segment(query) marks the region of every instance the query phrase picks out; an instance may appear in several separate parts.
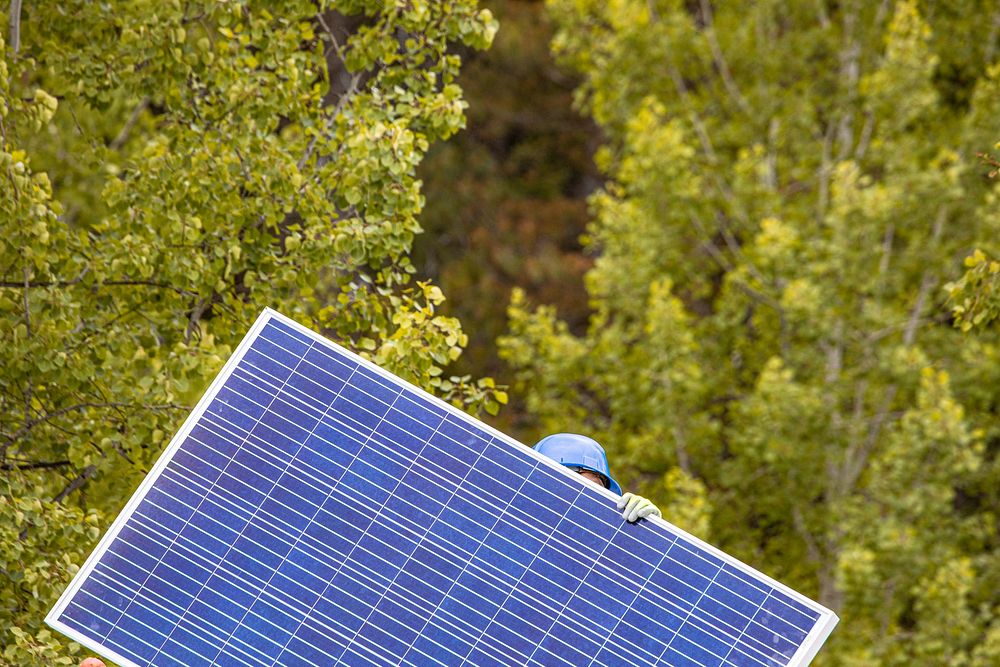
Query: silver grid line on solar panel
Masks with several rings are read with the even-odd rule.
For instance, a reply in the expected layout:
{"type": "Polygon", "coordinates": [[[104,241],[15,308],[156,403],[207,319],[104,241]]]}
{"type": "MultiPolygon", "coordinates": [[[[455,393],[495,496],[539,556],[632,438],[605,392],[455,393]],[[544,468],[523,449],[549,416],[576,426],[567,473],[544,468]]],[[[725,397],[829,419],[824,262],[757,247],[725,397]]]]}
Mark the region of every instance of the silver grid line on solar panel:
{"type": "MultiPolygon", "coordinates": [[[[503,625],[497,618],[502,608],[502,605],[497,607],[497,608],[487,624],[482,629],[475,643],[473,644],[477,644],[481,641],[490,625],[496,623],[503,625]]],[[[518,590],[518,586],[525,575],[531,570],[531,566],[538,558],[538,553],[533,555],[531,560],[528,565],[517,579],[510,587],[511,595],[513,595],[513,591],[518,590]]],[[[554,534],[554,532],[545,534],[539,554],[549,542],[554,534]]],[[[581,486],[576,496],[570,506],[572,507],[583,490],[581,486]]],[[[517,652],[528,661],[525,664],[529,663],[534,653],[530,656],[526,656],[521,652],[517,652]]],[[[524,477],[518,491],[527,483],[529,477],[524,477]]],[[[478,549],[486,548],[485,541],[480,543],[478,549]]],[[[463,572],[466,570],[471,562],[471,560],[466,562],[463,572]]],[[[564,662],[566,662],[564,658],[556,654],[553,655],[564,662]]],[[[453,587],[461,577],[461,572],[453,584],[453,587]]],[[[440,606],[447,597],[438,602],[440,606]]],[[[494,524],[494,528],[499,519],[499,514],[497,520],[494,524]]],[[[506,539],[502,535],[500,539],[506,539]]],[[[504,554],[500,553],[501,557],[504,557],[504,554]]],[[[540,645],[536,645],[536,651],[540,645]]],[[[510,506],[510,503],[508,503],[508,510],[510,506]]],[[[473,557],[474,558],[476,554],[474,552],[473,557]]],[[[511,502],[514,498],[512,495],[511,502]]],[[[549,581],[552,581],[545,578],[549,581]]]]}
{"type": "MultiPolygon", "coordinates": [[[[261,597],[273,578],[278,575],[278,569],[274,569],[271,574],[271,575],[259,592],[252,603],[248,605],[245,614],[238,622],[237,627],[241,625],[253,607],[261,597]]],[[[326,409],[322,413],[322,414],[303,441],[302,446],[304,446],[309,437],[312,437],[315,433],[316,428],[320,425],[334,403],[336,400],[335,398],[326,409]]],[[[356,369],[351,372],[351,374],[347,380],[337,393],[337,398],[341,398],[341,396],[345,387],[349,386],[351,379],[356,371],[356,369]]],[[[305,530],[299,535],[294,538],[291,549],[293,550],[297,547],[305,533],[305,530]]],[[[307,531],[309,526],[322,507],[322,503],[317,506],[317,507],[312,516],[309,517],[306,529],[307,531]]],[[[220,654],[225,651],[225,649],[229,644],[235,633],[235,628],[220,650],[220,654]]],[[[295,458],[293,456],[286,464],[282,474],[286,474],[295,458]]],[[[323,503],[325,503],[333,492],[333,488],[331,488],[324,499],[323,503]]],[[[276,400],[279,400],[280,388],[274,395],[276,400]]],[[[299,364],[305,361],[305,354],[299,359],[299,364]]],[[[287,641],[283,647],[282,645],[282,652],[283,654],[287,647],[287,641]]],[[[289,376],[290,379],[294,375],[295,368],[289,376]]],[[[257,506],[255,513],[260,510],[262,506],[257,506]]],[[[249,526],[253,518],[252,516],[246,525],[249,526]]],[[[249,440],[250,434],[248,431],[247,440],[249,440]]],[[[312,349],[314,345],[312,343],[309,348],[312,349]]],[[[281,654],[279,652],[279,660],[281,654]]],[[[193,604],[194,600],[190,603],[193,604]]]]}
{"type": "MultiPolygon", "coordinates": [[[[372,555],[376,557],[378,556],[374,554],[370,554],[372,555]]],[[[166,474],[170,471],[165,471],[165,475],[166,474]]],[[[457,442],[456,444],[458,444],[457,442]]],[[[557,655],[556,657],[558,657],[557,655]]],[[[502,557],[502,554],[501,555],[502,557]]],[[[169,566],[168,565],[168,567],[169,567],[169,566]]],[[[266,583],[266,582],[265,581],[265,583],[266,583]]],[[[234,620],[235,620],[235,619],[234,618],[234,620]]]]}
{"type": "MultiPolygon", "coordinates": [[[[571,592],[571,596],[564,601],[555,618],[553,624],[558,623],[560,618],[564,616],[570,602],[576,595],[579,590],[585,583],[589,575],[593,572],[596,565],[612,542],[613,538],[605,541],[598,556],[591,563],[586,574],[580,577],[575,588],[571,592]]],[[[517,583],[519,584],[524,575],[531,571],[531,567],[534,562],[539,559],[544,547],[552,538],[556,533],[553,531],[547,534],[541,550],[533,555],[531,560],[519,579],[517,583]]],[[[542,645],[540,643],[535,645],[534,651],[528,657],[529,664],[542,645]]],[[[581,487],[578,496],[573,500],[573,506],[579,498],[579,494],[583,493],[583,487],[581,487]]],[[[621,524],[615,530],[614,536],[621,532],[621,524]]],[[[502,607],[498,607],[496,612],[494,618],[498,615],[502,607]]],[[[516,583],[513,589],[517,589],[516,583]]],[[[485,627],[483,633],[485,636],[485,627]]]]}
{"type": "MultiPolygon", "coordinates": [[[[422,493],[418,490],[414,489],[415,492],[420,493],[422,493]]],[[[461,447],[460,443],[455,442],[457,443],[455,444],[459,444],[461,447]]],[[[433,474],[432,470],[431,473],[432,474],[433,474]]],[[[404,483],[403,483],[404,485],[406,484],[404,483]]],[[[682,584],[684,583],[682,582],[681,582],[682,584]]],[[[408,487],[411,488],[413,487],[408,487]]],[[[331,442],[331,444],[332,444],[332,443],[331,442]]],[[[435,474],[435,476],[436,476],[436,475],[435,474]]],[[[526,523],[526,525],[527,525],[527,524],[526,523]]],[[[595,534],[595,536],[596,536],[596,535],[595,534]]],[[[735,611],[735,610],[734,609],[734,611],[735,611]]]]}
{"type": "MultiPolygon", "coordinates": [[[[597,661],[596,655],[599,655],[601,651],[607,644],[608,640],[612,637],[623,622],[626,615],[631,611],[634,601],[639,599],[643,591],[649,583],[649,579],[643,581],[637,594],[635,599],[628,604],[625,611],[618,619],[615,625],[602,642],[601,645],[590,664],[595,664],[597,661]]],[[[671,543],[667,550],[662,553],[653,571],[658,570],[670,552],[677,543],[676,541],[671,543]]],[[[655,620],[637,610],[636,613],[651,621],[655,620]]]]}
{"type": "MultiPolygon", "coordinates": [[[[724,659],[728,660],[733,651],[737,650],[737,646],[738,642],[742,639],[745,634],[746,628],[751,626],[749,624],[741,630],[736,640],[731,647],[724,659]]],[[[770,597],[770,591],[768,591],[764,601],[765,603],[770,597]]]]}
{"type": "MultiPolygon", "coordinates": [[[[651,618],[650,620],[652,620],[651,618]]],[[[373,553],[373,555],[374,555],[374,554],[373,553]]],[[[377,556],[376,555],[376,557],[377,557],[377,556]]],[[[234,620],[235,620],[235,619],[234,618],[234,620]]]]}
{"type": "MultiPolygon", "coordinates": [[[[447,599],[451,591],[455,586],[460,584],[458,583],[462,576],[468,569],[470,565],[473,561],[471,560],[476,556],[476,551],[470,554],[469,558],[465,561],[459,574],[455,577],[450,586],[445,592],[444,590],[444,595],[431,612],[428,616],[427,619],[423,625],[418,631],[410,645],[406,651],[414,650],[416,641],[421,635],[423,631],[431,621],[437,614],[441,612],[440,608],[442,603],[447,599]]],[[[463,476],[463,481],[467,479],[469,472],[470,474],[474,466],[469,466],[466,472],[465,478],[463,476]]],[[[483,453],[485,453],[485,448],[480,451],[477,457],[476,462],[481,458],[483,453]]],[[[444,512],[445,506],[442,506],[436,518],[440,517],[440,514],[444,512]]],[[[475,613],[479,613],[474,609],[463,604],[465,606],[475,613]]],[[[480,637],[471,643],[476,644],[483,634],[480,633],[480,637]]],[[[521,487],[527,481],[526,477],[522,482],[521,487]]],[[[478,548],[482,548],[484,546],[481,542],[478,548]]],[[[487,582],[483,582],[489,585],[492,585],[487,582]]],[[[464,656],[458,656],[460,659],[464,656]]],[[[401,568],[398,572],[402,572],[401,568]]],[[[423,537],[426,537],[426,532],[423,537]]],[[[474,591],[469,591],[474,594],[474,591]]],[[[495,617],[490,621],[495,620],[495,617]]],[[[461,529],[456,529],[459,530],[461,533],[461,529]]],[[[428,533],[429,531],[429,525],[428,527],[428,533]]],[[[496,521],[493,525],[495,526],[496,521]]],[[[508,505],[509,508],[509,502],[508,505]]]]}
{"type": "MultiPolygon", "coordinates": [[[[682,621],[681,628],[690,621],[691,617],[698,608],[699,604],[706,594],[708,589],[714,584],[717,577],[722,570],[721,563],[712,578],[708,586],[701,590],[698,598],[694,605],[688,610],[686,616],[682,621]]],[[[672,645],[674,641],[679,638],[684,639],[680,634],[680,627],[675,634],[670,639],[657,659],[658,662],[672,645]]],[[[676,543],[676,541],[671,544],[671,549],[676,543]]],[[[713,653],[717,657],[723,657],[713,653]]],[[[670,550],[668,548],[667,556],[670,550]]]]}
{"type": "MultiPolygon", "coordinates": [[[[440,427],[445,423],[445,419],[443,416],[432,432],[432,433],[423,444],[417,454],[406,467],[406,472],[399,476],[401,485],[403,479],[412,468],[414,464],[421,454],[430,444],[431,439],[439,433],[440,427]]],[[[356,629],[351,641],[352,642],[356,640],[361,630],[369,620],[376,610],[375,606],[372,607],[367,616],[362,620],[362,624],[356,629]]],[[[345,563],[351,560],[350,557],[359,547],[364,551],[364,548],[360,546],[360,542],[356,542],[347,556],[341,564],[338,573],[342,570],[345,563]]],[[[431,524],[428,524],[427,528],[419,538],[415,549],[418,548],[426,536],[431,524]]],[[[387,504],[392,496],[387,496],[385,500],[380,504],[380,513],[385,511],[387,504]]],[[[402,570],[399,568],[393,578],[389,583],[387,589],[392,587],[402,570]]],[[[389,406],[386,415],[387,415],[391,412],[396,401],[403,394],[400,392],[389,406]]],[[[440,514],[444,511],[445,507],[442,505],[437,514],[434,518],[437,519],[440,514]]],[[[469,466],[463,479],[464,482],[471,470],[472,470],[472,466],[469,466]]],[[[322,599],[322,593],[313,606],[315,609],[315,604],[319,602],[319,599],[322,599]]],[[[477,461],[482,456],[482,452],[480,452],[476,460],[477,461]]],[[[372,432],[371,438],[374,434],[377,430],[377,426],[372,432]]],[[[384,415],[380,421],[380,425],[384,420],[384,415]]],[[[325,586],[330,587],[330,581],[325,586]]],[[[396,548],[391,545],[387,545],[392,548],[396,548]]],[[[446,647],[442,647],[447,650],[451,650],[446,647]]],[[[338,664],[340,664],[342,660],[338,660],[338,664]]],[[[360,453],[361,449],[359,448],[358,452],[360,453]]],[[[289,637],[289,642],[291,641],[291,637],[289,637]]],[[[384,559],[379,558],[384,561],[384,559]]]]}
{"type": "MultiPolygon", "coordinates": [[[[369,554],[377,558],[379,558],[376,554],[369,554]]],[[[391,544],[390,547],[391,549],[391,544]]],[[[369,551],[369,553],[370,553],[370,552],[369,551]]],[[[380,559],[380,560],[381,560],[382,559],[380,559]]],[[[488,585],[489,585],[489,584],[488,583],[488,585]]]]}
{"type": "MultiPolygon", "coordinates": [[[[637,534],[621,531],[623,521],[615,524],[594,516],[604,535],[580,525],[580,533],[590,535],[583,541],[558,531],[540,531],[536,515],[547,512],[542,503],[532,507],[516,506],[522,489],[530,487],[536,498],[539,491],[552,497],[564,507],[546,524],[555,528],[564,522],[575,527],[581,512],[594,507],[592,498],[584,498],[580,480],[531,451],[526,457],[534,460],[515,488],[500,479],[472,479],[473,472],[482,478],[475,465],[488,450],[497,455],[496,446],[517,447],[516,443],[487,426],[473,422],[459,411],[408,386],[372,365],[338,349],[297,324],[271,311],[265,311],[170,445],[77,577],[92,573],[96,583],[129,592],[128,584],[116,581],[97,568],[96,556],[108,547],[112,537],[118,535],[127,517],[132,517],[146,530],[146,538],[162,547],[161,540],[184,551],[182,555],[192,565],[211,574],[203,582],[172,566],[176,555],[166,549],[147,572],[146,581],[155,578],[184,595],[191,594],[178,586],[173,573],[204,587],[187,604],[174,629],[162,637],[157,650],[166,652],[168,644],[207,658],[189,646],[170,641],[175,632],[192,630],[214,637],[227,637],[217,655],[232,647],[253,664],[273,664],[273,657],[265,654],[237,634],[246,631],[280,648],[279,659],[286,651],[306,662],[310,659],[291,648],[291,643],[335,657],[298,635],[299,631],[287,631],[260,612],[259,604],[282,613],[297,613],[288,589],[281,588],[282,596],[274,595],[267,587],[279,578],[314,595],[302,622],[317,630],[349,639],[347,648],[337,645],[339,665],[349,653],[364,657],[358,651],[385,664],[397,664],[387,657],[410,661],[411,651],[435,662],[439,659],[424,651],[426,641],[474,664],[477,659],[504,660],[514,654],[530,659],[540,652],[571,665],[576,664],[542,644],[551,640],[571,650],[576,642],[596,646],[589,664],[606,664],[600,654],[611,645],[619,655],[627,654],[642,662],[659,660],[641,644],[625,642],[616,635],[620,627],[641,630],[637,624],[651,623],[670,633],[658,656],[664,658],[674,643],[691,643],[681,632],[688,625],[694,633],[717,639],[725,654],[716,653],[709,648],[685,647],[692,664],[700,664],[695,653],[701,650],[712,664],[806,664],[836,621],[836,617],[775,581],[767,580],[731,558],[674,527],[662,553],[653,552],[647,564],[651,574],[659,573],[673,581],[666,589],[650,575],[637,584],[604,561],[609,548],[627,554],[614,540],[620,535],[633,543],[629,549],[637,550],[637,534]],[[295,453],[309,449],[309,456],[337,466],[337,452],[313,450],[309,443],[315,434],[324,445],[350,455],[339,443],[353,442],[353,460],[372,468],[374,461],[360,461],[360,455],[374,453],[387,464],[399,468],[401,464],[388,455],[401,456],[396,440],[402,433],[399,418],[422,425],[416,418],[417,414],[433,415],[439,420],[433,432],[450,440],[448,451],[428,437],[396,478],[387,478],[393,489],[385,489],[374,476],[365,479],[375,498],[352,486],[347,493],[338,488],[343,481],[293,455],[257,434],[257,426],[273,433],[273,438],[293,443],[295,453]],[[401,549],[374,533],[375,523],[369,522],[349,549],[398,569],[389,578],[372,568],[359,568],[347,557],[326,581],[308,568],[320,563],[323,552],[319,536],[333,534],[325,523],[320,534],[307,532],[320,516],[331,517],[346,527],[350,516],[338,517],[328,511],[326,502],[335,497],[346,508],[373,502],[379,509],[378,516],[389,521],[404,542],[401,549]],[[385,616],[381,600],[398,600],[403,596],[393,587],[403,574],[412,582],[414,574],[406,569],[408,562],[424,570],[432,564],[423,553],[461,568],[444,593],[424,607],[411,598],[405,601],[427,613],[419,632],[405,624],[405,618],[385,617],[387,621],[412,630],[395,654],[371,638],[372,631],[386,636],[386,631],[369,623],[376,615],[385,616]],[[238,622],[220,634],[192,624],[189,615],[211,628],[211,620],[196,613],[196,602],[210,612],[237,621],[222,610],[206,608],[201,593],[218,596],[222,591],[211,577],[223,570],[235,580],[227,583],[251,596],[238,622]],[[512,618],[507,604],[513,600],[547,612],[539,617],[547,622],[548,634],[532,646],[530,640],[524,653],[511,645],[498,652],[485,639],[493,627],[504,628],[510,636],[528,640],[503,619],[512,618]],[[182,498],[151,486],[154,478],[198,499],[198,509],[209,502],[218,515],[204,518],[237,535],[227,543],[194,523],[197,511],[185,519],[170,509],[193,508],[182,498]],[[408,483],[408,473],[417,459],[428,449],[436,451],[438,468],[424,467],[421,471],[442,486],[458,485],[450,499],[441,500],[408,483]],[[324,600],[325,593],[342,574],[359,589],[344,600],[363,601],[362,588],[378,598],[358,614],[337,601],[324,600]],[[632,598],[622,611],[610,613],[587,597],[609,586],[616,587],[632,598]],[[349,383],[329,370],[332,363],[355,374],[361,368],[374,393],[369,393],[361,386],[352,388],[353,394],[333,407],[349,383]],[[478,637],[460,654],[435,639],[434,632],[425,637],[424,631],[435,627],[465,637],[478,637]],[[227,390],[226,379],[245,387],[268,387],[260,392],[268,401],[266,406],[255,402],[252,390],[229,404],[222,392],[227,390]],[[243,535],[251,528],[259,534],[258,518],[266,518],[265,527],[287,541],[279,543],[283,556],[259,540],[267,535],[243,535]],[[452,501],[472,502],[488,508],[483,524],[476,516],[454,515],[452,501]],[[802,641],[789,661],[778,663],[774,648],[761,643],[766,635],[769,641],[783,641],[790,646],[779,654],[785,656],[797,645],[784,636],[788,633],[802,641]],[[274,476],[275,485],[264,495],[256,492],[246,477],[259,478],[271,469],[281,471],[274,476]],[[225,463],[221,475],[210,459],[226,455],[218,447],[233,443],[231,438],[241,442],[241,448],[225,463]],[[465,455],[456,459],[460,447],[476,454],[459,479],[453,468],[443,463],[445,456],[466,465],[465,455]],[[349,625],[315,608],[322,601],[363,622],[349,625]],[[567,585],[550,577],[573,563],[586,569],[567,585]],[[252,617],[287,635],[283,642],[276,642],[257,629],[258,625],[243,623],[252,617]],[[563,503],[561,494],[538,483],[536,473],[542,473],[546,485],[571,486],[577,493],[571,501],[563,503]],[[481,443],[474,448],[439,430],[446,424],[481,443]],[[593,625],[595,612],[610,619],[607,634],[588,632],[587,623],[593,625]],[[319,373],[333,378],[341,386],[334,400],[324,399],[331,392],[318,381],[319,373]],[[324,586],[324,593],[316,597],[313,589],[305,587],[305,579],[284,568],[294,568],[324,586]],[[240,401],[264,409],[251,427],[242,422],[254,416],[240,410],[240,401]],[[291,480],[305,494],[323,494],[322,501],[276,486],[279,479],[291,480]],[[263,341],[261,349],[283,350],[295,366],[285,365],[277,352],[262,353],[251,350],[252,341],[263,341]],[[226,554],[234,553],[245,560],[233,563],[219,557],[210,544],[222,542],[226,554]],[[206,458],[178,450],[187,437],[203,447],[198,451],[206,458]],[[192,541],[180,532],[189,526],[203,539],[210,538],[209,546],[192,541]],[[270,566],[239,547],[245,542],[261,558],[279,557],[276,565],[270,566]],[[264,334],[268,322],[277,322],[285,326],[268,330],[279,333],[273,341],[264,334]],[[265,580],[244,568],[272,567],[265,580]],[[227,514],[243,522],[239,532],[227,526],[227,514]],[[478,627],[458,614],[478,616],[488,621],[478,627]],[[169,518],[183,526],[170,536],[171,525],[158,523],[169,518]],[[306,433],[304,438],[292,437],[280,423],[288,424],[297,432],[306,433]],[[475,587],[469,587],[464,581],[465,572],[475,572],[475,587]],[[252,492],[262,497],[256,505],[239,494],[252,492]],[[519,585],[529,572],[534,582],[527,591],[519,585]],[[466,590],[472,598],[450,597],[451,590],[466,590]],[[757,603],[747,597],[752,588],[765,596],[757,603]],[[395,394],[389,403],[374,394],[391,390],[395,394]],[[793,601],[814,615],[808,618],[786,601],[793,601]],[[486,591],[508,591],[498,603],[486,591]],[[160,518],[139,511],[140,500],[148,500],[148,510],[160,518]],[[405,559],[398,565],[387,559],[392,552],[405,559]],[[412,406],[409,413],[395,406],[401,400],[412,406]],[[326,422],[327,412],[337,412],[337,423],[326,422]],[[282,347],[282,343],[292,347],[309,344],[304,352],[282,347]],[[465,612],[443,607],[445,602],[460,605],[465,612]],[[466,530],[486,531],[486,538],[475,537],[466,530]],[[533,550],[520,544],[526,540],[541,545],[533,550]],[[207,435],[203,441],[196,438],[193,431],[198,428],[207,435]],[[560,552],[545,551],[549,544],[562,546],[560,552]],[[373,428],[362,411],[379,420],[373,428]],[[280,490],[290,505],[271,495],[280,490]],[[693,602],[682,590],[689,589],[698,598],[693,602]],[[299,420],[308,425],[309,418],[314,421],[311,430],[295,422],[299,420]],[[660,570],[667,559],[675,570],[660,570]],[[669,616],[681,621],[679,626],[666,622],[669,616]],[[773,629],[780,623],[789,629],[778,633],[773,629]],[[600,550],[592,547],[596,540],[605,540],[600,550]],[[385,434],[380,430],[384,421],[392,430],[385,434]],[[727,579],[726,585],[716,586],[721,574],[727,579]],[[565,564],[549,560],[556,553],[565,564]],[[704,599],[712,600],[713,606],[701,607],[704,599]],[[569,635],[556,634],[557,626],[562,627],[569,635]],[[446,532],[435,532],[430,540],[432,525],[446,532]],[[676,558],[670,556],[675,546],[680,549],[676,558]],[[305,528],[288,522],[306,521],[305,528]],[[353,367],[336,356],[350,358],[353,367]],[[530,588],[544,581],[547,588],[530,588]],[[768,606],[772,600],[785,610],[768,606]],[[280,366],[289,371],[282,380],[280,366]],[[321,356],[306,359],[313,350],[321,356]],[[772,597],[772,591],[780,591],[783,597],[772,597]],[[385,422],[390,414],[395,414],[394,422],[385,422]],[[472,552],[468,551],[461,540],[467,540],[472,552]],[[531,571],[537,561],[541,572],[531,571]],[[158,572],[160,564],[171,572],[158,572]],[[299,551],[310,560],[302,562],[299,551]],[[325,433],[316,433],[322,423],[325,433]],[[527,568],[521,561],[530,557],[527,568]],[[746,658],[738,660],[733,651],[746,658]],[[389,507],[390,502],[405,505],[389,507]],[[152,532],[159,540],[147,537],[152,532]],[[649,601],[642,597],[652,592],[649,601]],[[461,526],[451,523],[459,518],[461,526]],[[250,577],[245,584],[239,578],[250,577]],[[164,561],[170,553],[171,563],[164,561]],[[396,495],[401,490],[407,497],[396,495]]],[[[167,601],[158,590],[135,590],[126,608],[167,601]]],[[[47,619],[59,630],[79,635],[85,645],[95,648],[88,638],[58,620],[62,599],[47,619]]],[[[172,609],[161,606],[155,617],[167,621],[172,609]]],[[[93,595],[76,584],[62,598],[69,600],[77,589],[89,596],[93,595]]],[[[443,592],[432,583],[422,583],[426,591],[443,592]]],[[[121,657],[102,645],[100,651],[114,659],[121,657]]],[[[134,622],[157,633],[139,618],[134,622]]],[[[120,539],[134,548],[140,548],[127,541],[128,533],[120,539]]],[[[114,574],[135,582],[120,571],[114,574]]],[[[109,560],[121,557],[109,551],[109,560]]],[[[199,575],[186,565],[177,566],[199,575]]],[[[111,625],[107,637],[119,626],[111,625]]],[[[117,631],[131,635],[126,627],[117,631]]],[[[598,491],[588,489],[591,497],[598,491]]],[[[151,646],[141,637],[135,639],[151,646]]]]}

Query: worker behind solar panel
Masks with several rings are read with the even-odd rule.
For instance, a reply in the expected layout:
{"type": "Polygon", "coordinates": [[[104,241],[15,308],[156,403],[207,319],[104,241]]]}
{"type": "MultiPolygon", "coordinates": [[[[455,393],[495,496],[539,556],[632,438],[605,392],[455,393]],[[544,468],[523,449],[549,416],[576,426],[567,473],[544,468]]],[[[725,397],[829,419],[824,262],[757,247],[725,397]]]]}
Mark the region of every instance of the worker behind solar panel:
{"type": "Polygon", "coordinates": [[[611,475],[606,453],[601,445],[595,440],[583,435],[567,433],[558,433],[543,438],[532,448],[537,452],[575,471],[588,480],[605,488],[620,496],[617,505],[618,509],[623,511],[623,518],[630,523],[651,516],[662,517],[661,512],[650,500],[632,493],[622,493],[621,487],[611,475]]]}

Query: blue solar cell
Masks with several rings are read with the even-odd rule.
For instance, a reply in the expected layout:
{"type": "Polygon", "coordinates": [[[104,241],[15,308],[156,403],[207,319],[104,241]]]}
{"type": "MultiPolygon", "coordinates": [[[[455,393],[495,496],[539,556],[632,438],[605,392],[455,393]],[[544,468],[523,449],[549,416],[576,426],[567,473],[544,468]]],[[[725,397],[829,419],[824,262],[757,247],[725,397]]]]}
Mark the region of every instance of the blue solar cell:
{"type": "Polygon", "coordinates": [[[773,589],[768,587],[748,573],[730,563],[726,563],[720,576],[725,575],[745,585],[741,587],[737,584],[733,584],[735,588],[742,588],[741,594],[750,599],[759,605],[767,599],[773,589]]]}
{"type": "Polygon", "coordinates": [[[806,664],[835,623],[833,614],[664,523],[625,524],[610,496],[470,418],[270,311],[265,313],[47,620],[56,628],[124,665],[577,665],[785,666],[806,664]]]}
{"type": "Polygon", "coordinates": [[[395,404],[395,409],[408,417],[413,422],[436,426],[446,417],[447,413],[442,407],[423,401],[413,391],[403,391],[395,404]]]}
{"type": "Polygon", "coordinates": [[[529,498],[561,515],[574,500],[582,493],[581,488],[575,484],[568,483],[564,476],[558,472],[550,469],[546,466],[536,466],[521,488],[521,492],[529,498]]]}
{"type": "Polygon", "coordinates": [[[267,373],[273,378],[283,381],[290,375],[293,368],[298,364],[299,360],[296,356],[261,335],[254,341],[248,354],[253,365],[267,373]]]}
{"type": "Polygon", "coordinates": [[[280,655],[280,664],[292,666],[300,666],[328,664],[342,653],[346,644],[338,643],[337,638],[324,628],[319,630],[310,626],[307,620],[303,625],[299,627],[280,655]]]}
{"type": "Polygon", "coordinates": [[[721,568],[723,564],[721,560],[713,556],[703,549],[699,548],[692,544],[688,543],[680,545],[680,548],[672,553],[671,556],[674,560],[688,568],[701,574],[706,577],[714,578],[716,574],[721,568]]]}
{"type": "Polygon", "coordinates": [[[809,627],[819,618],[819,614],[780,591],[776,590],[771,592],[770,600],[762,606],[769,611],[793,623],[804,630],[809,627]],[[790,608],[791,612],[785,610],[790,608]]]}
{"type": "Polygon", "coordinates": [[[748,637],[755,639],[762,645],[770,647],[776,651],[783,653],[789,650],[795,651],[798,642],[793,640],[800,638],[794,636],[802,634],[793,627],[786,624],[781,624],[777,619],[766,612],[762,611],[754,617],[754,622],[750,624],[745,633],[748,637]]]}
{"type": "Polygon", "coordinates": [[[291,350],[297,356],[303,355],[307,349],[315,343],[315,339],[311,336],[304,334],[288,324],[277,319],[271,319],[265,325],[261,334],[262,338],[278,341],[284,349],[291,350]]]}

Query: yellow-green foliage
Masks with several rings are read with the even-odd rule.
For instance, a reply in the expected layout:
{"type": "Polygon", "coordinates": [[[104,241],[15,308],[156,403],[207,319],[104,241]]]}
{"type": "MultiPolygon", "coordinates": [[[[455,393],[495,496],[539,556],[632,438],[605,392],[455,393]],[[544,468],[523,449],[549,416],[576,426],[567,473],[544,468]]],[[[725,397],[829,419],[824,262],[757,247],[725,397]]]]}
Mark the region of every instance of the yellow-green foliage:
{"type": "Polygon", "coordinates": [[[966,273],[958,280],[944,286],[954,303],[953,310],[957,326],[963,331],[969,331],[975,327],[983,327],[1000,317],[1000,261],[988,258],[981,250],[977,249],[965,259],[966,273]]]}
{"type": "Polygon", "coordinates": [[[0,657],[4,664],[21,665],[76,664],[69,654],[77,653],[78,645],[61,641],[39,623],[96,542],[105,518],[95,509],[83,510],[68,504],[59,504],[47,501],[48,490],[42,485],[32,487],[22,479],[8,475],[0,496],[0,567],[5,575],[0,580],[1,609],[6,623],[3,648],[0,657]]]}
{"type": "Polygon", "coordinates": [[[391,3],[358,0],[274,3],[251,0],[90,1],[16,3],[19,34],[20,52],[0,42],[0,391],[0,524],[3,528],[0,646],[7,664],[55,664],[73,648],[42,629],[42,619],[76,566],[152,464],[189,408],[262,308],[268,305],[322,330],[387,367],[465,407],[495,411],[507,397],[489,381],[442,377],[442,367],[459,355],[466,340],[457,321],[436,312],[444,297],[436,286],[412,282],[408,254],[423,201],[415,169],[431,143],[455,133],[464,123],[456,47],[486,48],[498,26],[473,0],[391,3]]]}

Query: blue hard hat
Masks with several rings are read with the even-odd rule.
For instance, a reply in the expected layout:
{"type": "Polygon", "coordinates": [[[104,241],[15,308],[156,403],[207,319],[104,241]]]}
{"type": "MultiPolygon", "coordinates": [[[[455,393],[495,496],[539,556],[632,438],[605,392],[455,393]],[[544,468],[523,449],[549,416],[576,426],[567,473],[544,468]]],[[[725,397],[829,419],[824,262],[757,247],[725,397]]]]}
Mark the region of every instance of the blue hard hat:
{"type": "Polygon", "coordinates": [[[542,454],[565,466],[585,469],[602,475],[607,481],[607,488],[618,495],[622,495],[622,489],[610,474],[607,457],[603,448],[597,441],[589,437],[577,434],[565,433],[559,433],[547,436],[534,445],[533,449],[542,454]]]}

